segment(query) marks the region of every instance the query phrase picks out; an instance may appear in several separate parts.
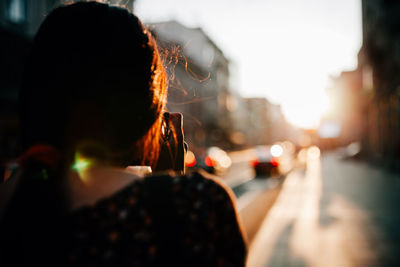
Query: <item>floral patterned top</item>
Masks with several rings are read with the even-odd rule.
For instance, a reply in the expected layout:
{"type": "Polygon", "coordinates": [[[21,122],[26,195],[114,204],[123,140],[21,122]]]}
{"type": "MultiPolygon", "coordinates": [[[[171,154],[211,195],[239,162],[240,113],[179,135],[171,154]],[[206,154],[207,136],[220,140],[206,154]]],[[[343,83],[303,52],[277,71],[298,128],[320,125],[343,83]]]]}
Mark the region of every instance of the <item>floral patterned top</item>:
{"type": "Polygon", "coordinates": [[[231,192],[215,179],[194,172],[185,176],[172,177],[168,175],[147,177],[143,179],[135,181],[110,197],[103,199],[92,206],[83,207],[70,214],[68,224],[72,226],[70,236],[67,261],[70,265],[91,266],[245,266],[246,254],[246,246],[232,198],[231,192]]]}

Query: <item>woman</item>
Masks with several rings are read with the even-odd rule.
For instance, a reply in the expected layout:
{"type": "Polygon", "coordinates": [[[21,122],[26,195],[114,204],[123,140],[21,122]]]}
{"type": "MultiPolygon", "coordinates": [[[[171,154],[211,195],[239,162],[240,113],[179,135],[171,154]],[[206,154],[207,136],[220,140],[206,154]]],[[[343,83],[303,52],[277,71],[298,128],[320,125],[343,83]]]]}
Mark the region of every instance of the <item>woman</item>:
{"type": "Polygon", "coordinates": [[[173,169],[172,163],[179,161],[179,154],[183,149],[181,117],[172,114],[175,124],[163,114],[166,102],[166,78],[154,39],[137,18],[124,9],[93,2],[84,2],[58,8],[47,17],[36,35],[26,69],[21,96],[21,119],[23,144],[27,151],[19,158],[23,170],[13,179],[19,181],[1,222],[0,266],[41,265],[58,265],[168,266],[244,266],[246,247],[230,192],[216,180],[197,173],[184,176],[161,174],[140,178],[151,168],[167,169],[164,156],[160,156],[164,143],[171,144],[176,156],[168,166],[173,169]],[[173,134],[169,134],[169,123],[173,134]],[[134,165],[143,167],[126,168],[134,165]]]}

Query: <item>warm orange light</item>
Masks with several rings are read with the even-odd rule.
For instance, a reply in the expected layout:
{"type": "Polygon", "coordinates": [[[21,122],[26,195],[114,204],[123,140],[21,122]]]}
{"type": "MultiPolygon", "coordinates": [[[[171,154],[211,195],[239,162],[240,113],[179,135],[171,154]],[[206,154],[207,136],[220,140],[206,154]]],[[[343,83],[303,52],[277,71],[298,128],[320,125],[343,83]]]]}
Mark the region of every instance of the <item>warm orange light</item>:
{"type": "Polygon", "coordinates": [[[215,166],[214,165],[214,161],[211,157],[207,156],[204,161],[206,165],[206,166],[211,167],[215,166]]]}
{"type": "Polygon", "coordinates": [[[259,161],[257,160],[252,160],[251,162],[251,166],[255,167],[259,165],[259,161]]]}
{"type": "Polygon", "coordinates": [[[188,151],[185,158],[185,165],[188,167],[193,167],[195,166],[197,161],[196,162],[196,158],[193,152],[192,151],[188,151]]]}
{"type": "Polygon", "coordinates": [[[316,160],[320,158],[320,153],[321,155],[320,149],[316,146],[312,146],[308,149],[307,154],[308,158],[312,160],[316,160]]]}
{"type": "Polygon", "coordinates": [[[271,161],[271,165],[275,166],[275,167],[279,165],[279,161],[278,160],[273,158],[274,159],[271,159],[270,163],[271,161]]]}

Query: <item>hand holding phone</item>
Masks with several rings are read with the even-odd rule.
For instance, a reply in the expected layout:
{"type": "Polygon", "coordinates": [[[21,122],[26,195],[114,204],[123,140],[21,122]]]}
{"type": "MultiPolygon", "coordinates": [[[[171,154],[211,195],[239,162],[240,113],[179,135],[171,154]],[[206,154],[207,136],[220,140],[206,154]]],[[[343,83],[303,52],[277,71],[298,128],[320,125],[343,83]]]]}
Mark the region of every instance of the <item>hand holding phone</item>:
{"type": "Polygon", "coordinates": [[[160,139],[161,145],[159,157],[157,165],[154,171],[163,171],[172,170],[180,174],[184,174],[185,170],[185,157],[187,149],[187,145],[184,141],[183,126],[183,117],[181,113],[173,113],[165,112],[164,115],[163,131],[161,141],[160,139]]]}

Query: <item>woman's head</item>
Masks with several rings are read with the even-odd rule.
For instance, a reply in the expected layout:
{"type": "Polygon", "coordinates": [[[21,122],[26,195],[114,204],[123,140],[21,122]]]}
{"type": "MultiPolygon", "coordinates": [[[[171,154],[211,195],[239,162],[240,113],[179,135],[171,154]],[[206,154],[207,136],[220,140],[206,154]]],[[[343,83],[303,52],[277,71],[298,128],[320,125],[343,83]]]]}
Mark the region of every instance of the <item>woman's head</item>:
{"type": "Polygon", "coordinates": [[[134,163],[154,164],[158,154],[163,110],[166,102],[166,81],[164,72],[154,39],[137,18],[126,10],[94,2],[85,2],[57,8],[46,18],[34,40],[31,54],[26,67],[24,81],[20,96],[21,105],[22,140],[25,148],[42,143],[53,145],[68,155],[80,149],[103,156],[114,164],[123,165],[134,163]]]}

